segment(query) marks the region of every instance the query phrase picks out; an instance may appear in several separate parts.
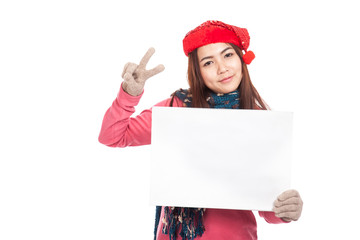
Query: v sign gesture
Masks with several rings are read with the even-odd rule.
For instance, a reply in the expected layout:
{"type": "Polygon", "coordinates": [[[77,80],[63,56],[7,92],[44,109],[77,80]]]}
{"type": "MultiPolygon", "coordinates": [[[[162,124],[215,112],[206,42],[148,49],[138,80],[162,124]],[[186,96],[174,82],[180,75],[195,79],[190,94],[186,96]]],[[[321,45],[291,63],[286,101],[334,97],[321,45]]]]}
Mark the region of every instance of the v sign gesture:
{"type": "Polygon", "coordinates": [[[150,70],[146,70],[146,66],[152,55],[154,54],[155,50],[154,48],[150,48],[141,60],[139,65],[132,63],[127,63],[124,67],[123,74],[122,72],[122,77],[124,81],[122,85],[123,89],[129,94],[133,96],[137,96],[141,94],[143,90],[146,80],[151,77],[161,72],[166,68],[161,64],[150,70]]]}

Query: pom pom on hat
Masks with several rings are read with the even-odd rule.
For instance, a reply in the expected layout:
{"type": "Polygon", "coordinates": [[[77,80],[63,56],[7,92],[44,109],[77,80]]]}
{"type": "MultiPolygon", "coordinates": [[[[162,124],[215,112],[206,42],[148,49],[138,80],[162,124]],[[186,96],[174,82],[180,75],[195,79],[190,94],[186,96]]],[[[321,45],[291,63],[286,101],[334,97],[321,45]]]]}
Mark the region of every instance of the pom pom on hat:
{"type": "Polygon", "coordinates": [[[243,59],[244,61],[247,65],[250,64],[255,57],[255,55],[252,51],[248,51],[243,55],[243,59]]]}
{"type": "Polygon", "coordinates": [[[255,57],[254,53],[250,51],[247,52],[248,47],[250,42],[250,37],[248,33],[247,29],[229,25],[219,21],[207,21],[202,24],[194,29],[188,32],[183,40],[183,46],[185,55],[188,56],[189,53],[196,49],[200,47],[208,44],[221,42],[234,44],[240,48],[240,49],[246,51],[243,57],[246,64],[250,64],[255,57]]]}

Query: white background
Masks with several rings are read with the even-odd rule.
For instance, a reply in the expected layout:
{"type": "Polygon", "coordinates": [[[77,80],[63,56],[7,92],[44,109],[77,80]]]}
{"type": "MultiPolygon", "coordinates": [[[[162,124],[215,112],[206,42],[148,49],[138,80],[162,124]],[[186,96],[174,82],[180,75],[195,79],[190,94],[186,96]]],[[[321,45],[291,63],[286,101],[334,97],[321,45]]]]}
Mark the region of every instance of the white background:
{"type": "Polygon", "coordinates": [[[149,68],[161,63],[166,66],[166,71],[149,80],[137,111],[148,108],[181,87],[186,88],[186,68],[187,60],[182,51],[182,40],[187,31],[212,18],[247,28],[251,37],[250,50],[255,52],[256,58],[249,68],[252,81],[262,96],[274,110],[294,111],[293,187],[299,191],[304,201],[303,215],[299,221],[289,224],[271,225],[258,218],[258,239],[354,239],[358,234],[359,199],[358,147],[359,143],[358,84],[360,77],[358,68],[360,51],[359,20],[357,1],[230,1],[70,1],[8,1],[0,2],[0,239],[152,239],[154,207],[149,205],[150,146],[114,150],[97,142],[103,115],[116,96],[120,85],[123,65],[129,61],[138,62],[149,47],[153,46],[157,51],[149,64],[149,68]]]}

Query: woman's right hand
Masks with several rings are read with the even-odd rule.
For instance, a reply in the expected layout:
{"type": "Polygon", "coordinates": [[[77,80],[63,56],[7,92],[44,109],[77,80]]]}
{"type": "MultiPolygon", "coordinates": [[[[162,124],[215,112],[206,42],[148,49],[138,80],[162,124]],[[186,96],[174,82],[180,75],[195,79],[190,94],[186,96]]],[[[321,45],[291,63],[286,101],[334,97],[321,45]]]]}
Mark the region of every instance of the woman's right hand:
{"type": "Polygon", "coordinates": [[[122,77],[124,81],[122,85],[124,91],[133,96],[137,96],[141,94],[144,88],[145,82],[147,79],[163,71],[166,68],[161,64],[150,70],[146,70],[146,66],[152,55],[154,54],[155,50],[154,48],[150,48],[143,57],[138,65],[134,63],[127,63],[124,67],[123,74],[122,72],[122,77]]]}

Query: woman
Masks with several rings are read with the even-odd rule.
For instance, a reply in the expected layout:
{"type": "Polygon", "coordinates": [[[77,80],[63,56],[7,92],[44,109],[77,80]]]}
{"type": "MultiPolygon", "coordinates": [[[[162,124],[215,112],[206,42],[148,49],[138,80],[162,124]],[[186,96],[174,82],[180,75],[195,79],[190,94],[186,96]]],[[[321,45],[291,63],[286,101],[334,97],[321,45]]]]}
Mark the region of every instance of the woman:
{"type": "MultiPolygon", "coordinates": [[[[203,107],[268,110],[268,108],[252,84],[248,73],[247,66],[255,57],[251,51],[247,51],[250,38],[246,29],[226,24],[219,21],[207,21],[188,33],[183,40],[184,54],[189,57],[188,72],[188,80],[190,88],[186,90],[181,89],[172,94],[172,97],[157,104],[156,106],[189,107],[203,107]]],[[[252,211],[216,209],[202,209],[163,207],[157,207],[158,213],[155,229],[156,239],[200,239],[212,240],[227,239],[257,239],[257,230],[256,221],[252,211]]],[[[145,55],[139,65],[132,63],[126,64],[122,75],[124,81],[116,99],[105,114],[99,138],[100,142],[112,147],[138,146],[151,143],[151,109],[144,111],[136,117],[130,117],[134,112],[143,92],[145,81],[150,77],[164,70],[164,66],[160,65],[150,70],[146,70],[146,65],[155,50],[151,48],[145,55]]],[[[268,223],[281,223],[299,220],[302,210],[302,201],[298,191],[290,190],[283,193],[275,200],[273,212],[258,212],[268,223]]]]}

